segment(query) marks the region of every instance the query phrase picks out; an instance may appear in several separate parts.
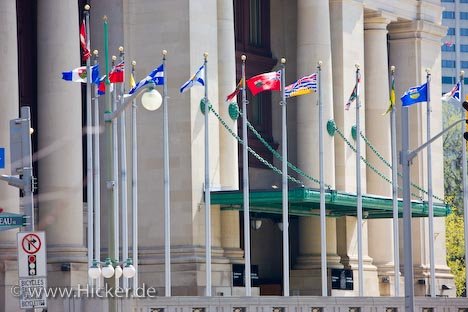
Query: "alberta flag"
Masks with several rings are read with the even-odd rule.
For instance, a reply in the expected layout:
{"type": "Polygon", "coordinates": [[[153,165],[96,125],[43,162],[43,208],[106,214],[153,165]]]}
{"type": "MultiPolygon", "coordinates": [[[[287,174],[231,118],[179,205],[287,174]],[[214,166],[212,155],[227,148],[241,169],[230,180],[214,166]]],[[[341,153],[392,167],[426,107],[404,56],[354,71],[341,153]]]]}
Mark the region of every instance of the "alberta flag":
{"type": "Polygon", "coordinates": [[[180,93],[183,93],[192,87],[192,86],[197,85],[204,86],[205,84],[204,78],[205,74],[205,65],[202,65],[197,71],[195,75],[194,75],[186,82],[182,85],[180,89],[180,93]]]}
{"type": "Polygon", "coordinates": [[[450,91],[442,96],[442,101],[448,101],[452,98],[458,101],[460,101],[460,80],[450,91]]]}
{"type": "Polygon", "coordinates": [[[425,83],[420,86],[417,86],[409,88],[401,98],[402,104],[402,106],[409,106],[419,102],[422,102],[427,101],[427,83],[425,83]]]}
{"type": "MultiPolygon", "coordinates": [[[[86,66],[82,66],[72,70],[73,71],[62,72],[62,79],[68,81],[77,82],[81,82],[86,83],[87,81],[87,71],[86,66]]],[[[99,65],[95,65],[91,67],[92,77],[91,82],[94,83],[98,84],[99,82],[99,65]]]]}
{"type": "Polygon", "coordinates": [[[137,83],[129,92],[129,94],[133,94],[134,93],[147,84],[152,83],[156,85],[163,85],[164,83],[164,68],[162,64],[160,66],[155,69],[144,78],[137,83]]]}

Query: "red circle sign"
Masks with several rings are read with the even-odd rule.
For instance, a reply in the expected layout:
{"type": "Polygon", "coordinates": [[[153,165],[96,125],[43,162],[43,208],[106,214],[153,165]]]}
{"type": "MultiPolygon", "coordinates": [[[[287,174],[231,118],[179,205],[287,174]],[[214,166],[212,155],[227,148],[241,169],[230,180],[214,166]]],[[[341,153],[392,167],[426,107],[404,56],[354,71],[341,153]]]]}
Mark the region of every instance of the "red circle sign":
{"type": "Polygon", "coordinates": [[[23,237],[22,242],[22,250],[28,254],[33,254],[37,253],[40,250],[41,246],[41,241],[38,235],[31,233],[23,237]]]}

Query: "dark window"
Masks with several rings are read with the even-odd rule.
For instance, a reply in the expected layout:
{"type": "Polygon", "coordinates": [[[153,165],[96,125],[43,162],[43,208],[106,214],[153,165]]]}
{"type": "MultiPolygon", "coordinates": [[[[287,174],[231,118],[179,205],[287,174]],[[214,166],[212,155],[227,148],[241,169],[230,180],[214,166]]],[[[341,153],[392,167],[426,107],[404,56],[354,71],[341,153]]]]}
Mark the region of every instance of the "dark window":
{"type": "Polygon", "coordinates": [[[454,84],[455,82],[455,77],[453,77],[443,76],[442,79],[442,83],[445,84],[454,84]]]}
{"type": "MultiPolygon", "coordinates": [[[[454,19],[455,17],[455,12],[453,11],[443,11],[442,13],[442,17],[445,19],[454,19]]],[[[461,13],[463,13],[462,11],[460,14],[460,18],[463,19],[461,13]]]]}
{"type": "Polygon", "coordinates": [[[468,20],[468,12],[460,12],[460,19],[464,20],[468,20]]]}
{"type": "Polygon", "coordinates": [[[460,52],[468,52],[468,45],[462,45],[464,44],[460,45],[460,52]]]}
{"type": "Polygon", "coordinates": [[[460,3],[468,3],[468,0],[460,0],[460,3]]]}
{"type": "Polygon", "coordinates": [[[455,35],[455,28],[448,28],[447,35],[455,35]]]}
{"type": "Polygon", "coordinates": [[[452,3],[455,1],[453,0],[441,0],[441,2],[448,2],[452,3]]]}
{"type": "Polygon", "coordinates": [[[468,61],[461,61],[461,68],[468,68],[468,61]]]}
{"type": "MultiPolygon", "coordinates": [[[[246,78],[248,79],[258,74],[272,71],[277,62],[272,56],[270,45],[270,0],[233,0],[234,5],[236,54],[237,81],[241,79],[241,66],[240,57],[243,53],[247,56],[246,71],[246,78]]],[[[272,113],[271,92],[267,91],[261,93],[254,97],[247,91],[248,104],[247,111],[249,121],[269,144],[275,148],[279,145],[272,140],[272,124],[271,126],[272,113]]],[[[263,158],[271,162],[273,158],[272,154],[268,150],[255,136],[250,130],[248,133],[249,145],[263,158]]],[[[264,165],[257,159],[249,154],[249,166],[254,167],[261,167],[264,165]]],[[[241,134],[241,122],[238,122],[239,132],[241,134]]]]}
{"type": "Polygon", "coordinates": [[[455,45],[451,44],[452,45],[445,45],[445,43],[442,47],[442,51],[447,52],[454,52],[455,50],[455,45]]]}
{"type": "Polygon", "coordinates": [[[455,61],[451,60],[442,60],[442,67],[445,68],[455,68],[455,61]]]}

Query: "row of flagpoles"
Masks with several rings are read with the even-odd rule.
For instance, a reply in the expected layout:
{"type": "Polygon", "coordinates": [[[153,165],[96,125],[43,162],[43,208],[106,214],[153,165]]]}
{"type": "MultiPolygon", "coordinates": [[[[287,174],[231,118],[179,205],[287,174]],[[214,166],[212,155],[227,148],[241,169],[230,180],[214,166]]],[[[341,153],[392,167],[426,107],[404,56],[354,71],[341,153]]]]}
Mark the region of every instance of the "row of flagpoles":
{"type": "MultiPolygon", "coordinates": [[[[246,295],[251,296],[249,204],[247,113],[246,88],[254,95],[266,91],[280,91],[282,112],[282,165],[283,273],[283,289],[285,297],[289,295],[289,244],[287,151],[286,98],[318,92],[319,120],[320,211],[321,235],[321,261],[322,295],[327,297],[325,198],[323,171],[323,109],[321,97],[321,62],[317,67],[317,72],[306,76],[287,86],[285,84],[285,59],[281,59],[281,70],[259,74],[249,79],[245,78],[245,67],[246,57],[242,55],[242,77],[233,92],[227,96],[226,101],[232,101],[241,91],[242,103],[243,171],[245,271],[246,295]]],[[[134,77],[134,62],[130,78],[131,88],[125,95],[125,65],[123,49],[120,50],[120,62],[108,70],[107,47],[105,43],[106,75],[100,76],[96,55],[93,67],[90,60],[89,17],[89,6],[85,13],[85,18],[80,28],[80,41],[86,65],[63,73],[63,80],[87,83],[87,163],[88,239],[89,261],[90,266],[93,259],[100,259],[100,200],[99,133],[92,137],[92,97],[91,86],[95,85],[94,110],[95,127],[99,130],[99,117],[98,96],[104,94],[110,97],[109,90],[114,98],[112,111],[123,110],[124,98],[133,94],[149,84],[164,86],[164,99],[167,95],[167,82],[165,78],[165,53],[163,57],[163,63],[136,84],[134,77]],[[110,83],[121,83],[120,90],[109,88],[110,83]],[[117,105],[117,95],[119,91],[120,108],[117,105]],[[93,236],[96,242],[93,247],[93,236]]],[[[211,296],[211,229],[210,196],[208,115],[210,110],[208,96],[208,56],[205,52],[203,64],[199,67],[194,76],[180,87],[181,94],[196,85],[204,87],[205,121],[205,225],[206,257],[206,295],[211,296]]],[[[392,161],[392,181],[395,282],[395,294],[399,295],[398,198],[396,145],[395,90],[394,68],[392,65],[390,73],[390,104],[386,113],[390,113],[392,161]]],[[[361,79],[359,66],[356,65],[354,88],[345,106],[346,111],[356,101],[356,184],[358,225],[362,223],[362,198],[360,178],[360,92],[359,87],[361,79]]],[[[420,102],[427,102],[427,134],[430,139],[430,73],[428,73],[426,83],[409,89],[401,98],[403,107],[420,102]]],[[[137,176],[136,149],[134,147],[132,161],[132,186],[133,244],[132,251],[135,268],[138,264],[137,235],[137,176]]],[[[122,168],[120,179],[121,183],[122,223],[123,236],[122,259],[128,258],[127,195],[126,168],[122,168]]],[[[166,296],[170,296],[170,229],[170,213],[166,210],[165,227],[166,296]]],[[[357,225],[359,296],[364,295],[362,242],[362,227],[357,225]]],[[[115,222],[114,227],[114,260],[119,260],[118,193],[116,186],[113,201],[115,222]]],[[[430,152],[429,148],[428,153],[428,171],[429,237],[433,238],[433,217],[430,152]]],[[[126,165],[125,114],[120,116],[120,151],[121,163],[126,165]]],[[[109,181],[118,182],[118,145],[115,141],[113,153],[114,176],[109,181]]],[[[431,284],[435,286],[434,245],[430,238],[430,251],[431,284]]],[[[461,81],[443,98],[460,100],[461,81]]],[[[132,109],[132,141],[136,143],[136,103],[132,109]]],[[[169,206],[169,191],[168,187],[165,191],[165,206],[169,206]]],[[[117,127],[114,123],[111,128],[114,132],[113,139],[117,138],[117,127]]],[[[133,287],[138,288],[138,280],[135,276],[133,287]]],[[[435,296],[435,287],[431,287],[431,295],[435,296]]],[[[168,153],[167,145],[164,153],[168,153]]],[[[104,23],[106,29],[107,19],[104,23]]]]}

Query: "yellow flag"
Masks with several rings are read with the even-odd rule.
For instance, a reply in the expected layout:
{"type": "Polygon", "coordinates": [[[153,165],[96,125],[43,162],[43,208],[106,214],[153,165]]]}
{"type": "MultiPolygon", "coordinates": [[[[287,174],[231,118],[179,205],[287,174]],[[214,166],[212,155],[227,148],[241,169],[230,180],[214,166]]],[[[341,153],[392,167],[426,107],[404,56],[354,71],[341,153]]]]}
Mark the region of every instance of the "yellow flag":
{"type": "Polygon", "coordinates": [[[134,88],[136,84],[135,81],[133,73],[131,73],[130,78],[129,85],[130,83],[130,88],[134,88]]]}
{"type": "Polygon", "coordinates": [[[385,115],[392,111],[394,107],[396,98],[395,91],[395,81],[393,75],[392,77],[392,82],[389,99],[390,102],[389,106],[387,110],[383,115],[385,115]]]}

